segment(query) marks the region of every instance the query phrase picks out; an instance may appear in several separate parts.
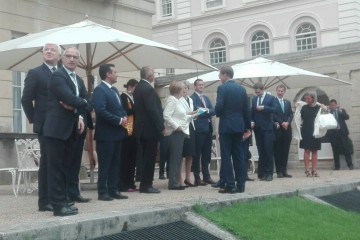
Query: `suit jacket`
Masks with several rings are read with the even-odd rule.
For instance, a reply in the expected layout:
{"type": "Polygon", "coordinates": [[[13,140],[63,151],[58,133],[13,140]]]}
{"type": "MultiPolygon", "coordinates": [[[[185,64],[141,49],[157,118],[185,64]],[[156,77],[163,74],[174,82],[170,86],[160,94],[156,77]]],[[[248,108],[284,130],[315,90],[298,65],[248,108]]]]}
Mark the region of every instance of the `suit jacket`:
{"type": "MultiPolygon", "coordinates": [[[[348,120],[349,120],[350,116],[348,114],[345,109],[341,109],[341,114],[338,110],[338,116],[337,120],[340,128],[340,130],[343,134],[347,136],[349,135],[349,131],[347,125],[345,121],[348,120]]],[[[334,131],[336,131],[336,129],[332,129],[334,130],[328,130],[329,134],[330,134],[334,131]]],[[[333,114],[334,112],[333,110],[329,111],[333,114]]]]}
{"type": "Polygon", "coordinates": [[[48,87],[48,83],[51,77],[52,73],[51,71],[45,63],[29,71],[25,79],[25,84],[21,100],[22,106],[27,118],[29,122],[33,124],[33,132],[40,133],[46,116],[47,107],[48,87]]]}
{"type": "Polygon", "coordinates": [[[160,139],[164,130],[164,125],[163,112],[160,99],[154,88],[150,84],[144,80],[140,80],[135,89],[134,93],[135,111],[136,115],[134,127],[135,131],[135,135],[137,139],[160,139]]]}
{"type": "Polygon", "coordinates": [[[52,74],[49,84],[48,101],[48,108],[43,129],[44,136],[63,140],[67,140],[74,134],[76,130],[75,126],[77,122],[79,115],[81,115],[85,118],[87,113],[93,109],[87,93],[83,80],[78,76],[76,75],[79,92],[79,96],[76,96],[76,88],[74,84],[64,67],[61,67],[52,74]],[[60,103],[60,101],[75,108],[75,111],[66,110],[60,103]]]}
{"type": "Polygon", "coordinates": [[[163,112],[165,123],[166,135],[169,135],[178,128],[180,127],[180,128],[185,134],[189,135],[189,124],[192,120],[192,117],[189,115],[187,115],[187,112],[180,100],[173,96],[169,96],[166,101],[165,107],[163,112]]]}
{"type": "MultiPolygon", "coordinates": [[[[97,140],[108,141],[116,141],[124,139],[127,136],[126,131],[120,124],[121,119],[127,116],[125,111],[123,107],[119,102],[113,90],[110,89],[105,83],[101,82],[94,90],[93,95],[93,103],[96,115],[96,119],[95,132],[94,138],[97,140]]],[[[117,91],[115,92],[119,95],[117,91]]]]}
{"type": "MultiPolygon", "coordinates": [[[[216,115],[215,114],[215,111],[212,105],[210,100],[207,96],[203,95],[204,100],[206,104],[206,106],[209,110],[209,113],[204,113],[199,116],[196,120],[194,120],[196,132],[201,133],[213,132],[212,131],[212,116],[216,115]]],[[[202,102],[199,96],[195,92],[190,96],[193,100],[194,110],[195,111],[199,108],[203,108],[205,107],[202,102]]]]}
{"type": "Polygon", "coordinates": [[[278,110],[276,104],[276,98],[273,96],[269,94],[265,94],[265,97],[264,97],[261,105],[263,105],[265,110],[259,111],[256,110],[258,100],[258,96],[254,96],[252,100],[251,115],[251,121],[255,123],[255,131],[259,130],[268,131],[273,131],[274,129],[274,121],[273,115],[277,113],[278,110]]]}
{"type": "Polygon", "coordinates": [[[251,129],[248,103],[246,90],[241,86],[232,80],[228,80],[228,81],[218,87],[217,92],[217,98],[215,108],[216,116],[220,118],[219,127],[219,133],[221,134],[244,133],[247,129],[251,129]]]}
{"type": "Polygon", "coordinates": [[[280,102],[278,98],[275,98],[276,105],[277,109],[277,111],[274,115],[274,121],[279,123],[280,125],[284,122],[288,122],[289,124],[289,128],[287,129],[290,129],[292,120],[293,120],[293,113],[291,105],[291,103],[289,100],[283,99],[284,105],[284,113],[282,110],[280,102]]]}
{"type": "MultiPolygon", "coordinates": [[[[187,101],[184,97],[180,98],[180,101],[182,104],[187,113],[193,112],[194,111],[194,107],[192,98],[189,95],[188,99],[189,103],[187,101]]],[[[194,129],[195,129],[195,125],[193,120],[192,119],[191,123],[194,129]]]]}

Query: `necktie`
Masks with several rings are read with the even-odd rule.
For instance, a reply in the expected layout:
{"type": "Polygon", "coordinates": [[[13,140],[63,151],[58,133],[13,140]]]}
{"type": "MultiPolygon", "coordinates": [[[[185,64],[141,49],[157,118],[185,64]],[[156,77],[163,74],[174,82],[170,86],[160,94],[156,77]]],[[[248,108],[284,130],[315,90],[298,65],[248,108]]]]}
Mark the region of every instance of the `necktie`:
{"type": "Polygon", "coordinates": [[[262,105],[261,104],[261,98],[263,97],[259,96],[258,97],[258,106],[262,105]]]}
{"type": "Polygon", "coordinates": [[[52,73],[56,71],[56,67],[52,67],[51,69],[52,73]]]}
{"type": "Polygon", "coordinates": [[[71,80],[72,80],[75,86],[76,92],[76,96],[79,96],[79,91],[77,82],[75,73],[70,73],[71,80]]]}
{"type": "Polygon", "coordinates": [[[119,93],[116,87],[111,87],[111,89],[115,95],[120,106],[121,106],[121,102],[119,97],[119,93]]]}
{"type": "Polygon", "coordinates": [[[280,103],[283,114],[284,112],[284,103],[283,99],[280,99],[280,103]]]}
{"type": "Polygon", "coordinates": [[[205,108],[206,108],[206,104],[204,99],[202,94],[201,96],[200,94],[200,98],[204,107],[205,108]]]}
{"type": "Polygon", "coordinates": [[[334,116],[337,122],[337,129],[340,129],[340,127],[338,119],[338,110],[334,110],[334,116]]]}

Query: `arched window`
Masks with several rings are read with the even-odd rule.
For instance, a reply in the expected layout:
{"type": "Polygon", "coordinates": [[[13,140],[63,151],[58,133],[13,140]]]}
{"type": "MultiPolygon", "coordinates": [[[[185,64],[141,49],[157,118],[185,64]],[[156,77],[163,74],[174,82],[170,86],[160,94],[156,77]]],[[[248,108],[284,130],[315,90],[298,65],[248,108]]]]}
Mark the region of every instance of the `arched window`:
{"type": "Polygon", "coordinates": [[[297,51],[301,51],[306,50],[317,48],[317,36],[315,26],[310,23],[303,23],[305,24],[301,24],[296,31],[296,45],[297,51]]]}
{"type": "Polygon", "coordinates": [[[217,64],[226,62],[226,46],[225,42],[221,39],[220,38],[216,38],[210,42],[209,49],[210,60],[210,64],[217,64]]]}
{"type": "Polygon", "coordinates": [[[269,55],[270,53],[270,49],[269,45],[270,45],[269,41],[269,37],[267,33],[263,31],[258,31],[252,36],[251,41],[251,53],[254,58],[254,56],[263,55],[269,55]]]}

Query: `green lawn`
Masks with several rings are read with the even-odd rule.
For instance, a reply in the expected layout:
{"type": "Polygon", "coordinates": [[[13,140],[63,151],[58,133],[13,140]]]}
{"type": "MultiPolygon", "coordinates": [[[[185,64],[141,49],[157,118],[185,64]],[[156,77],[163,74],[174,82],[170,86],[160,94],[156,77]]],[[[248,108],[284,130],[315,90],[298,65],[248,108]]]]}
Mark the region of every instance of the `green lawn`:
{"type": "Polygon", "coordinates": [[[300,197],[293,197],[291,198],[271,198],[263,201],[247,202],[228,207],[212,212],[207,211],[199,205],[195,207],[195,211],[241,239],[252,240],[280,240],[284,239],[295,240],[333,240],[337,239],[342,240],[360,240],[360,214],[352,213],[315,203],[300,197]]]}

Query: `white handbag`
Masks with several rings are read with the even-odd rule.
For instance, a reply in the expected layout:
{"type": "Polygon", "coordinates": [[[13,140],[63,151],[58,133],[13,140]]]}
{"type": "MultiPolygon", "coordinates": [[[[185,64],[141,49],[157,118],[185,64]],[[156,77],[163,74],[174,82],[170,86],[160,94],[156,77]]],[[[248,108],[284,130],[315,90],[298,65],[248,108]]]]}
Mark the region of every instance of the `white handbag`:
{"type": "Polygon", "coordinates": [[[321,114],[319,118],[320,128],[321,129],[325,129],[329,130],[332,129],[336,129],[338,124],[335,118],[332,113],[329,113],[325,114],[321,114]]]}

